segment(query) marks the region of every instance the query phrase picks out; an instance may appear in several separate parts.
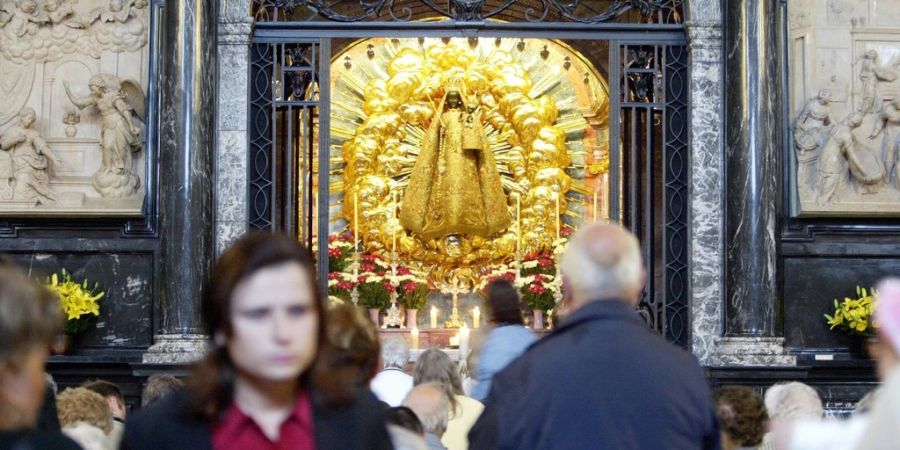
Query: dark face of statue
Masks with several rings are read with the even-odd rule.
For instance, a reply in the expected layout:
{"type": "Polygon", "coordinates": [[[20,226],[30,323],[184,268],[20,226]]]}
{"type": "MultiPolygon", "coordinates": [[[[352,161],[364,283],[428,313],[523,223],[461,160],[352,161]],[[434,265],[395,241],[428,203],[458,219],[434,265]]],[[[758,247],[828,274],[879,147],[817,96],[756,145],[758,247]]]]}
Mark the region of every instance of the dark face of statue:
{"type": "Polygon", "coordinates": [[[447,109],[460,109],[462,105],[462,99],[460,95],[457,91],[450,91],[447,95],[446,101],[446,105],[447,109]]]}

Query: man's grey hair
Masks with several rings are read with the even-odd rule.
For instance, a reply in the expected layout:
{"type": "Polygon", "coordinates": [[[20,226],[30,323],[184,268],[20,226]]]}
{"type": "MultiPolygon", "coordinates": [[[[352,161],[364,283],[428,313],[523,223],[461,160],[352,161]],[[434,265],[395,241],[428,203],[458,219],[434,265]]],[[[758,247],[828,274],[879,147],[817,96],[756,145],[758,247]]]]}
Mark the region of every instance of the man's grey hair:
{"type": "Polygon", "coordinates": [[[775,384],[766,390],[764,398],[765,405],[770,419],[821,419],[824,410],[821,399],[817,391],[808,385],[800,382],[788,382],[775,384]]]}
{"type": "Polygon", "coordinates": [[[387,338],[382,342],[381,351],[381,356],[384,368],[396,368],[403,369],[410,357],[410,350],[405,340],[399,337],[393,336],[387,338]]]}
{"type": "Polygon", "coordinates": [[[597,224],[582,228],[572,238],[562,258],[561,270],[573,292],[582,301],[622,298],[627,295],[633,295],[641,291],[643,280],[642,260],[640,246],[636,237],[625,229],[614,225],[597,224]],[[621,231],[614,236],[603,236],[607,243],[597,243],[595,237],[603,227],[608,232],[616,227],[621,231]]]}
{"type": "Polygon", "coordinates": [[[415,386],[407,395],[403,402],[403,406],[407,406],[414,411],[422,424],[423,430],[426,434],[433,434],[439,437],[443,435],[447,428],[449,417],[450,402],[446,392],[446,388],[438,383],[427,382],[415,386]],[[434,398],[426,398],[430,396],[434,398]]]}

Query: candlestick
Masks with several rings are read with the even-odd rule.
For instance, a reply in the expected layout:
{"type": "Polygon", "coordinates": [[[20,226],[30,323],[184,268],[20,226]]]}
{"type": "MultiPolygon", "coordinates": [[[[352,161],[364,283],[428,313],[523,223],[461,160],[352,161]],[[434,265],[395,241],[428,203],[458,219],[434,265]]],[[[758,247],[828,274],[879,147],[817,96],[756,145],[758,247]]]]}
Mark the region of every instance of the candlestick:
{"type": "Polygon", "coordinates": [[[396,228],[393,223],[397,216],[398,208],[397,196],[397,192],[393,192],[393,202],[392,215],[390,223],[392,234],[392,253],[396,254],[397,235],[396,228]]]}
{"type": "Polygon", "coordinates": [[[561,221],[560,212],[560,198],[561,192],[557,191],[555,198],[556,212],[556,240],[560,240],[560,225],[561,221]]]}
{"type": "Polygon", "coordinates": [[[420,333],[418,328],[414,327],[411,331],[411,345],[413,350],[418,350],[419,348],[419,341],[420,333]]]}
{"type": "Polygon", "coordinates": [[[434,306],[432,306],[430,312],[430,328],[433,329],[437,329],[437,321],[439,310],[434,306]]]}
{"type": "Polygon", "coordinates": [[[521,230],[522,226],[521,217],[521,196],[517,192],[516,197],[516,211],[517,217],[516,240],[516,253],[517,259],[521,254],[521,230]]]}
{"type": "Polygon", "coordinates": [[[469,343],[470,331],[468,327],[464,323],[459,332],[459,361],[465,361],[467,357],[469,349],[469,343]]]}
{"type": "Polygon", "coordinates": [[[359,251],[359,226],[358,203],[358,193],[354,191],[354,221],[353,225],[354,231],[354,247],[355,251],[359,251]]]}
{"type": "Polygon", "coordinates": [[[598,193],[596,190],[593,194],[593,221],[596,222],[598,218],[598,193]]]}
{"type": "Polygon", "coordinates": [[[474,307],[472,312],[473,320],[473,328],[476,329],[480,327],[480,309],[478,306],[474,307]]]}

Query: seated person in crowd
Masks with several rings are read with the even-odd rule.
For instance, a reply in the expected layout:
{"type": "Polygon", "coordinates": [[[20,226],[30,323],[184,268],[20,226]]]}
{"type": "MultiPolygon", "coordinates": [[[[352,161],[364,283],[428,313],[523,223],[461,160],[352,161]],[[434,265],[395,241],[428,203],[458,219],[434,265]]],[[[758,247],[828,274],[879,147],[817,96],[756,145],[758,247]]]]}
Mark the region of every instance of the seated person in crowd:
{"type": "Polygon", "coordinates": [[[403,406],[390,407],[386,412],[386,419],[389,431],[395,450],[427,450],[427,446],[424,438],[425,434],[421,423],[414,411],[407,407],[403,406]]]}
{"type": "Polygon", "coordinates": [[[400,405],[402,401],[413,385],[413,377],[403,372],[410,355],[409,347],[404,339],[396,336],[385,338],[381,346],[381,358],[384,369],[376,374],[370,385],[372,390],[378,398],[393,407],[400,405]]]}
{"type": "Polygon", "coordinates": [[[105,399],[114,419],[119,422],[124,422],[127,414],[127,410],[122,392],[118,385],[104,380],[94,380],[83,383],[82,387],[86,388],[99,394],[105,399]]]}
{"type": "Polygon", "coordinates": [[[127,413],[127,410],[122,392],[118,385],[104,380],[94,380],[83,383],[82,387],[97,393],[101,395],[105,400],[114,420],[113,429],[110,435],[113,442],[117,443],[121,441],[124,430],[124,424],[127,413]]]}
{"type": "Polygon", "coordinates": [[[174,392],[182,388],[184,384],[181,380],[174,376],[167,374],[156,374],[148,377],[147,383],[142,392],[141,401],[141,405],[144,409],[158,402],[174,392]]]}
{"type": "Polygon", "coordinates": [[[737,386],[730,386],[717,389],[714,394],[718,419],[720,423],[722,439],[722,450],[734,450],[748,448],[755,448],[761,444],[767,425],[768,418],[764,404],[761,398],[749,388],[737,386]]]}
{"type": "Polygon", "coordinates": [[[62,322],[61,314],[56,297],[47,289],[39,285],[4,259],[0,259],[0,450],[11,449],[79,449],[78,445],[57,431],[35,429],[47,387],[44,371],[49,345],[60,329],[62,322]]]}
{"type": "Polygon", "coordinates": [[[487,296],[490,307],[490,321],[494,328],[490,331],[478,357],[475,373],[475,383],[472,389],[472,396],[475,400],[482,401],[487,397],[493,376],[526,350],[535,340],[534,334],[524,326],[522,317],[520,300],[518,292],[508,281],[500,279],[490,283],[487,288],[487,296]]]}
{"type": "Polygon", "coordinates": [[[415,413],[422,425],[428,450],[448,450],[442,442],[442,437],[448,428],[450,405],[450,398],[447,394],[447,389],[437,383],[427,382],[414,386],[402,403],[415,413]]]}
{"type": "Polygon", "coordinates": [[[468,446],[468,434],[484,408],[480,402],[464,395],[458,367],[445,352],[437,349],[428,349],[420,355],[414,367],[413,381],[415,386],[425,383],[435,383],[443,388],[449,400],[449,421],[446,431],[441,439],[444,446],[451,450],[466,450],[468,446]]]}
{"type": "Polygon", "coordinates": [[[326,344],[330,350],[325,353],[325,362],[331,369],[329,376],[335,383],[357,390],[368,390],[369,384],[377,370],[379,349],[378,332],[371,319],[358,308],[348,304],[339,304],[325,311],[328,324],[326,344]]]}
{"type": "Polygon", "coordinates": [[[57,396],[57,408],[62,432],[74,440],[86,450],[109,450],[118,448],[118,442],[113,440],[121,436],[112,436],[114,420],[106,400],[99,394],[85,388],[80,387],[66,389],[57,396]]]}
{"type": "Polygon", "coordinates": [[[763,444],[760,448],[766,450],[772,450],[776,449],[774,433],[770,431],[772,424],[778,421],[788,421],[804,419],[819,420],[822,416],[824,411],[821,399],[815,389],[803,383],[797,382],[776,383],[767,389],[764,396],[764,401],[769,419],[770,429],[764,436],[763,444]]]}

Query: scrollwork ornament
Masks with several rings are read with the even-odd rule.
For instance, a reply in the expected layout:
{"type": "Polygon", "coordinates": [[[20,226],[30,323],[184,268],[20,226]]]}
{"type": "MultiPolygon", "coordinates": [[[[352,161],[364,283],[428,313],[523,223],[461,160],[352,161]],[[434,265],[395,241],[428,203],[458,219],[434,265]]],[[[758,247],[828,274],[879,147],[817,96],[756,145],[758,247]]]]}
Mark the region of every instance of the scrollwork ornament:
{"type": "MultiPolygon", "coordinates": [[[[357,9],[351,14],[339,12],[332,7],[333,4],[320,0],[254,0],[258,20],[280,21],[283,16],[285,21],[294,21],[293,14],[296,9],[306,8],[315,12],[318,16],[334,22],[355,22],[381,19],[385,10],[392,21],[410,21],[413,17],[413,9],[406,3],[399,7],[397,0],[359,0],[357,9]],[[272,13],[281,10],[284,14],[272,13]]],[[[574,22],[592,24],[612,21],[631,10],[638,10],[642,16],[647,16],[663,7],[662,0],[615,0],[601,14],[586,6],[582,0],[540,0],[528,5],[523,14],[524,22],[541,22],[547,19],[551,10],[555,10],[559,16],[574,22]]],[[[487,20],[507,10],[518,2],[516,0],[508,0],[490,9],[486,9],[486,0],[449,0],[447,4],[430,0],[419,0],[419,3],[440,16],[459,22],[478,22],[487,20]]]]}

